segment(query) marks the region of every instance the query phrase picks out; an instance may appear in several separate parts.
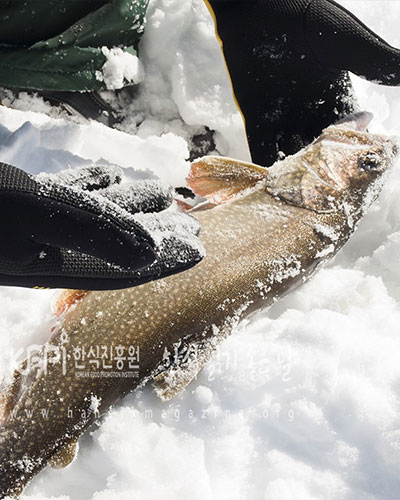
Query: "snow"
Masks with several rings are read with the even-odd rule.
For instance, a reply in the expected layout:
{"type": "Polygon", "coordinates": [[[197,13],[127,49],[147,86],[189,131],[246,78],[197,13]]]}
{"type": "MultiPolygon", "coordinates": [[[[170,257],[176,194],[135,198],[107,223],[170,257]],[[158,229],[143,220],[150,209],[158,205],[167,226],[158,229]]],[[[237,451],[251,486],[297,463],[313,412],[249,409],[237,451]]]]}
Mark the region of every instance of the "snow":
{"type": "Polygon", "coordinates": [[[151,171],[164,181],[176,185],[181,185],[189,171],[189,164],[185,160],[189,155],[188,148],[184,139],[171,133],[150,136],[145,139],[105,127],[99,123],[79,124],[49,117],[37,113],[14,110],[0,106],[0,157],[2,162],[7,162],[36,174],[45,169],[53,174],[69,167],[87,166],[97,162],[101,164],[113,164],[142,171],[144,177],[149,177],[151,171]]]}
{"type": "MultiPolygon", "coordinates": [[[[400,497],[400,329],[400,200],[400,172],[397,164],[386,184],[383,193],[343,251],[307,285],[237,327],[186,391],[170,403],[162,403],[148,388],[131,395],[81,439],[78,458],[66,470],[42,472],[27,489],[24,499],[100,500],[129,499],[214,500],[349,499],[371,500],[395,499],[400,497]]],[[[49,173],[98,162],[139,170],[138,176],[145,179],[156,176],[174,185],[181,185],[188,171],[186,138],[203,124],[218,131],[217,152],[248,160],[241,119],[234,106],[229,83],[209,15],[201,0],[152,0],[148,16],[148,26],[141,53],[146,76],[139,97],[131,106],[132,118],[122,125],[128,133],[112,130],[95,123],[87,124],[44,115],[45,103],[22,98],[18,111],[0,107],[0,158],[35,173],[45,170],[49,173]]],[[[0,376],[10,375],[12,354],[21,360],[28,345],[43,343],[49,331],[57,291],[37,291],[0,287],[0,376]]],[[[370,130],[390,134],[400,133],[400,90],[387,88],[354,79],[362,107],[376,114],[370,130]]],[[[341,2],[395,46],[400,44],[396,20],[400,14],[400,0],[359,1],[349,0],[341,2]]]]}
{"type": "Polygon", "coordinates": [[[125,52],[120,48],[113,48],[103,47],[102,51],[107,60],[100,71],[96,73],[96,78],[102,82],[103,80],[108,90],[113,90],[120,89],[127,83],[137,84],[144,80],[144,69],[138,57],[125,51],[125,52]]]}

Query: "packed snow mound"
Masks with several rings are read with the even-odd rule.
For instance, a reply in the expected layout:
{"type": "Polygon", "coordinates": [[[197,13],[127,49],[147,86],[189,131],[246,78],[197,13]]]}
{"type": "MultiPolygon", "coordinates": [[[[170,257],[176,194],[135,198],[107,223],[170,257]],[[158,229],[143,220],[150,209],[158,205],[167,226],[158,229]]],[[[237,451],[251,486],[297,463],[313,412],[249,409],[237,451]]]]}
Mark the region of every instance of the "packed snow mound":
{"type": "MultiPolygon", "coordinates": [[[[379,200],[368,213],[357,232],[333,262],[304,287],[237,327],[235,334],[222,345],[199,376],[180,397],[169,403],[161,403],[148,388],[131,395],[82,438],[78,459],[63,471],[46,470],[34,480],[24,494],[24,499],[119,500],[137,499],[200,500],[277,500],[286,499],[378,500],[399,498],[400,485],[400,263],[400,163],[396,164],[379,200]]],[[[134,168],[142,179],[158,177],[174,185],[181,185],[189,169],[186,138],[198,127],[206,125],[218,131],[217,151],[245,160],[249,159],[240,116],[235,110],[230,87],[209,14],[201,0],[153,0],[149,8],[148,27],[141,51],[146,77],[137,100],[132,103],[125,126],[129,134],[94,123],[84,124],[26,111],[32,101],[20,102],[20,112],[0,107],[0,158],[34,173],[53,172],[97,162],[134,168]]],[[[0,292],[0,376],[10,375],[12,357],[22,360],[28,345],[46,341],[57,291],[36,291],[1,287],[0,292]]],[[[400,89],[382,87],[354,79],[362,107],[375,113],[372,131],[400,135],[400,89]]],[[[400,12],[400,1],[347,1],[341,2],[394,45],[400,46],[397,22],[400,12]]]]}
{"type": "Polygon", "coordinates": [[[120,48],[113,48],[103,47],[102,51],[107,60],[100,71],[97,72],[96,77],[99,81],[104,81],[107,89],[112,90],[121,89],[126,83],[137,84],[143,81],[144,77],[144,69],[138,57],[125,51],[120,48]]]}
{"type": "Polygon", "coordinates": [[[6,162],[35,174],[45,171],[55,173],[71,167],[80,167],[96,163],[105,165],[112,164],[127,168],[131,168],[142,173],[143,178],[156,176],[162,180],[174,185],[181,185],[185,183],[185,178],[189,171],[189,164],[186,160],[189,155],[187,144],[184,139],[171,133],[150,136],[145,139],[112,129],[96,122],[81,124],[72,122],[62,118],[52,118],[41,114],[0,107],[0,161],[6,162]]]}

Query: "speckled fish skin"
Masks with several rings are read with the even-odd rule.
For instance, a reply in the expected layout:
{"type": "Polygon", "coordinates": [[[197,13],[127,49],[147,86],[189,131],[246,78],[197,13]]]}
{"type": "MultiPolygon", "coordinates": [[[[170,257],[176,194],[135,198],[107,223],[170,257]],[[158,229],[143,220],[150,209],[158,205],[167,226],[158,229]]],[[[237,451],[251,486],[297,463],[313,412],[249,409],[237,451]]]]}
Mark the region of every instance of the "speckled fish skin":
{"type": "Polygon", "coordinates": [[[306,280],[322,262],[332,257],[347,240],[367,206],[379,193],[384,173],[393,159],[396,148],[391,140],[338,126],[327,129],[321,138],[304,151],[271,168],[265,182],[261,182],[247,194],[210,210],[195,213],[202,226],[202,239],[208,256],[196,267],[181,274],[131,289],[108,292],[91,292],[67,313],[58,329],[53,332],[49,344],[63,348],[69,353],[77,346],[108,345],[138,345],[140,349],[139,377],[127,379],[113,378],[76,378],[76,368],[72,355],[64,363],[49,364],[47,375],[35,369],[15,379],[11,397],[6,406],[6,414],[12,409],[13,414],[5,418],[0,433],[0,497],[19,495],[29,480],[48,464],[49,460],[74,438],[78,437],[102,413],[108,409],[145,380],[151,378],[162,362],[165,349],[172,351],[175,344],[182,340],[189,342],[226,335],[245,314],[271,303],[306,280]],[[43,409],[48,412],[46,418],[41,417],[43,409]]]}

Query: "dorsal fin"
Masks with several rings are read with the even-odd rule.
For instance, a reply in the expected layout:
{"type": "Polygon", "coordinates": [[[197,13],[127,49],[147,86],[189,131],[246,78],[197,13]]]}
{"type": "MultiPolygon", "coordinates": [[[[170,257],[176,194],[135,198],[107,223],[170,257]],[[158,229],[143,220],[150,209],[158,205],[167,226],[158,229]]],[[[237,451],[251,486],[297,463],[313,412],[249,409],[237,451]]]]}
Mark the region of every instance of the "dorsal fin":
{"type": "Polygon", "coordinates": [[[198,195],[205,198],[213,204],[218,205],[228,201],[247,189],[254,187],[257,183],[267,178],[268,174],[267,169],[257,165],[229,158],[216,156],[207,156],[193,163],[187,179],[188,186],[198,195]]]}
{"type": "Polygon", "coordinates": [[[164,402],[172,399],[183,392],[190,383],[196,378],[203,367],[210,359],[220,343],[226,339],[231,328],[229,321],[226,325],[220,328],[217,335],[212,325],[204,332],[201,340],[181,345],[183,352],[183,359],[180,359],[179,354],[175,352],[172,364],[167,367],[153,378],[153,386],[155,394],[164,402]],[[187,360],[187,353],[193,353],[187,360]]]}
{"type": "Polygon", "coordinates": [[[54,454],[48,462],[48,465],[54,469],[60,469],[64,468],[68,466],[72,463],[76,456],[78,451],[78,442],[77,438],[73,437],[66,441],[65,443],[56,454],[54,454]]]}

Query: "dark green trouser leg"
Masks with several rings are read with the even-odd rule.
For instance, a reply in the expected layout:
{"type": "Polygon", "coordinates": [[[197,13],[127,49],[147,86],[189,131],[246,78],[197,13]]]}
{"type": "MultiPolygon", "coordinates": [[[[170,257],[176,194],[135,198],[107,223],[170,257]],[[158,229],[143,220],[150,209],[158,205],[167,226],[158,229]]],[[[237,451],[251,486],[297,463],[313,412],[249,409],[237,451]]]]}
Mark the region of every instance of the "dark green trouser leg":
{"type": "Polygon", "coordinates": [[[96,71],[100,70],[106,61],[101,47],[120,47],[134,55],[144,29],[144,20],[149,0],[0,0],[0,87],[46,90],[85,91],[101,90],[106,87],[96,76],[96,71]]]}

